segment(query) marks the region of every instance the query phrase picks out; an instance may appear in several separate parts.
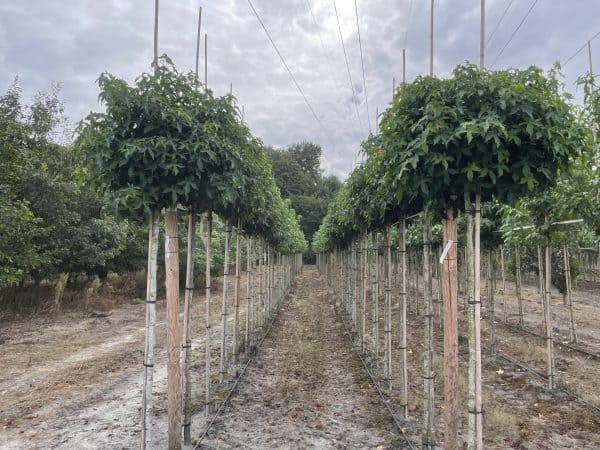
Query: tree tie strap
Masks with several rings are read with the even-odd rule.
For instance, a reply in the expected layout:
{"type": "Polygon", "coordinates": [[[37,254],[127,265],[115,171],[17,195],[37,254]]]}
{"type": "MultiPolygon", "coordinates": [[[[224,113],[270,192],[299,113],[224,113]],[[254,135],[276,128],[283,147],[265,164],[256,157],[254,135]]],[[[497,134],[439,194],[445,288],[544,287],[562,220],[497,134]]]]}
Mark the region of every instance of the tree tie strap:
{"type": "Polygon", "coordinates": [[[143,366],[148,367],[154,367],[154,364],[148,364],[144,362],[143,365],[143,366]]]}

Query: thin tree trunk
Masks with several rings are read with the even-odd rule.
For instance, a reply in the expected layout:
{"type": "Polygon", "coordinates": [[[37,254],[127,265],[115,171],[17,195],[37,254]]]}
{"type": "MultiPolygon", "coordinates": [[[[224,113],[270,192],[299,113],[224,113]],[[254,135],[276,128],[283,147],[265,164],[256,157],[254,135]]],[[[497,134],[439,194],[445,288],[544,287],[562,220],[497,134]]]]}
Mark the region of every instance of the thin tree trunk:
{"type": "Polygon", "coordinates": [[[211,292],[211,267],[212,259],[211,254],[212,232],[213,221],[212,218],[212,211],[207,211],[207,218],[206,249],[205,290],[205,307],[206,325],[205,348],[205,416],[209,416],[211,411],[211,388],[210,384],[211,380],[211,329],[210,314],[211,292]]]}
{"type": "Polygon", "coordinates": [[[572,286],[570,260],[569,252],[569,248],[568,244],[565,244],[563,254],[564,252],[564,258],[565,274],[567,305],[569,310],[570,338],[570,343],[577,343],[577,335],[575,326],[573,306],[572,297],[572,286]]]}
{"type": "Polygon", "coordinates": [[[253,270],[252,263],[253,259],[252,252],[252,238],[249,237],[247,241],[247,261],[246,286],[247,293],[246,298],[246,312],[245,329],[244,348],[247,355],[249,351],[250,343],[251,323],[253,311],[252,299],[251,297],[252,293],[251,291],[253,282],[252,275],[253,270]]]}
{"type": "Polygon", "coordinates": [[[367,325],[367,315],[366,310],[368,290],[368,277],[367,279],[369,261],[368,260],[368,248],[367,233],[365,232],[363,236],[362,243],[362,306],[361,349],[364,353],[365,349],[365,345],[367,325]]]}
{"type": "Polygon", "coordinates": [[[475,436],[474,446],[478,450],[483,449],[483,427],[482,386],[481,351],[481,277],[480,273],[481,265],[480,235],[481,203],[481,198],[480,194],[476,194],[475,199],[474,238],[474,286],[475,290],[474,299],[474,333],[475,359],[475,436]]]}
{"type": "Polygon", "coordinates": [[[550,390],[554,389],[555,384],[554,379],[555,375],[554,370],[554,352],[551,315],[551,250],[549,237],[546,237],[545,248],[545,323],[546,331],[547,353],[547,362],[548,384],[550,390]]]}
{"type": "Polygon", "coordinates": [[[401,288],[401,341],[400,348],[402,356],[401,383],[402,387],[401,398],[401,405],[403,409],[403,415],[406,420],[408,417],[408,369],[407,346],[407,269],[406,234],[406,220],[401,218],[400,225],[400,231],[401,235],[400,242],[400,249],[402,269],[401,288]]]}
{"type": "Polygon", "coordinates": [[[59,312],[61,309],[61,304],[64,292],[69,278],[69,274],[64,272],[59,275],[59,278],[55,285],[53,303],[54,312],[59,312]]]}
{"type": "Polygon", "coordinates": [[[386,353],[385,376],[388,386],[388,390],[392,392],[392,354],[391,350],[392,344],[392,276],[392,262],[391,239],[392,230],[391,225],[387,225],[386,230],[386,257],[387,261],[386,280],[386,293],[385,298],[386,302],[385,325],[385,349],[386,353]]]}
{"type": "MultiPolygon", "coordinates": [[[[503,245],[500,245],[500,261],[501,267],[502,287],[502,293],[505,294],[506,290],[506,283],[505,268],[504,247],[503,245]]],[[[506,320],[506,309],[505,311],[505,322],[506,320]]],[[[504,305],[506,304],[505,302],[504,305]]]]}
{"type": "Polygon", "coordinates": [[[434,317],[432,287],[432,276],[430,264],[431,258],[431,243],[432,239],[431,228],[431,215],[427,208],[424,213],[423,241],[423,274],[424,282],[423,297],[425,309],[424,320],[425,333],[424,334],[424,344],[423,367],[424,391],[422,445],[423,449],[435,449],[434,405],[434,386],[433,363],[433,334],[434,326],[433,321],[434,317]]]}
{"type": "Polygon", "coordinates": [[[234,357],[234,362],[238,364],[239,358],[239,321],[240,299],[240,289],[241,273],[240,269],[241,263],[241,221],[239,218],[236,229],[236,251],[235,276],[234,299],[235,310],[233,332],[233,340],[232,344],[234,357]]]}
{"type": "Polygon", "coordinates": [[[182,397],[181,372],[180,360],[181,340],[179,320],[179,266],[177,210],[173,208],[168,208],[165,213],[165,259],[166,281],[167,315],[167,347],[168,357],[167,368],[168,388],[167,392],[168,404],[168,440],[170,449],[177,449],[181,448],[182,419],[181,414],[182,397]]]}
{"type": "Polygon", "coordinates": [[[142,407],[142,418],[141,449],[152,449],[152,424],[151,420],[154,362],[155,334],[156,313],[157,279],[157,261],[159,233],[159,215],[154,212],[150,214],[149,225],[147,276],[146,311],[145,346],[142,407]]]}
{"type": "Polygon", "coordinates": [[[373,317],[374,330],[373,334],[374,342],[375,365],[378,369],[379,365],[379,269],[380,265],[379,258],[379,238],[378,233],[375,233],[375,256],[374,260],[375,266],[375,283],[372,296],[373,302],[373,311],[374,319],[373,317]]]}
{"type": "Polygon", "coordinates": [[[192,311],[194,288],[194,263],[195,241],[195,215],[192,210],[188,214],[187,258],[186,263],[186,284],[185,288],[184,319],[184,324],[183,328],[184,334],[183,343],[184,341],[183,349],[184,353],[183,360],[184,394],[184,421],[183,428],[185,445],[191,445],[191,418],[192,412],[191,407],[192,387],[190,371],[191,357],[191,329],[192,311]]]}
{"type": "Polygon", "coordinates": [[[222,295],[222,319],[221,342],[220,354],[219,377],[219,383],[222,384],[224,380],[227,364],[227,337],[228,305],[229,301],[228,296],[229,261],[230,243],[232,228],[231,222],[227,219],[225,237],[224,260],[223,290],[222,295]]]}
{"type": "Polygon", "coordinates": [[[458,399],[459,395],[458,376],[458,305],[457,262],[457,229],[453,208],[448,208],[446,212],[446,219],[444,223],[444,243],[452,242],[443,265],[442,282],[444,306],[444,405],[443,417],[445,427],[444,440],[444,448],[452,450],[458,449],[459,408],[458,399]]]}
{"type": "Polygon", "coordinates": [[[494,287],[493,278],[495,273],[493,269],[493,263],[492,252],[491,248],[488,252],[488,263],[487,267],[488,281],[487,285],[488,295],[489,319],[490,332],[490,336],[491,354],[495,356],[495,315],[494,292],[494,287]]]}
{"type": "Polygon", "coordinates": [[[518,304],[519,325],[522,329],[524,326],[524,319],[523,306],[522,295],[521,272],[521,266],[520,251],[519,247],[515,247],[515,285],[518,304]]]}

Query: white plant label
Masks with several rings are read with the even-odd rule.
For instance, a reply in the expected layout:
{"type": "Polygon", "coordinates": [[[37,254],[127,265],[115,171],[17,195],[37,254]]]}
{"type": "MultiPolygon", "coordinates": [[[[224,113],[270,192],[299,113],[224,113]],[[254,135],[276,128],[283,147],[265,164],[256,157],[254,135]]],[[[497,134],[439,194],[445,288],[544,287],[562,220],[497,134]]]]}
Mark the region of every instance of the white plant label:
{"type": "Polygon", "coordinates": [[[443,262],[447,255],[453,243],[452,239],[451,241],[450,239],[445,246],[443,251],[440,257],[439,262],[439,263],[443,265],[443,262]]]}

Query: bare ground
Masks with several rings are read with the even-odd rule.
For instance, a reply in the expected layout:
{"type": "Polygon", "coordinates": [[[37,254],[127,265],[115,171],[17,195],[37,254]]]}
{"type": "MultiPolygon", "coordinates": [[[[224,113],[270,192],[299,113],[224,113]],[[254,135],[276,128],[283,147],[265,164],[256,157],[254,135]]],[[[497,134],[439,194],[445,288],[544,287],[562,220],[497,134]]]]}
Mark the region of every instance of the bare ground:
{"type": "Polygon", "coordinates": [[[390,418],[365,374],[360,362],[353,352],[342,325],[336,317],[332,297],[328,295],[323,282],[314,268],[305,268],[296,289],[283,305],[276,326],[264,343],[255,362],[250,366],[235,396],[202,443],[202,448],[221,449],[248,448],[388,448],[401,445],[390,418]]]}

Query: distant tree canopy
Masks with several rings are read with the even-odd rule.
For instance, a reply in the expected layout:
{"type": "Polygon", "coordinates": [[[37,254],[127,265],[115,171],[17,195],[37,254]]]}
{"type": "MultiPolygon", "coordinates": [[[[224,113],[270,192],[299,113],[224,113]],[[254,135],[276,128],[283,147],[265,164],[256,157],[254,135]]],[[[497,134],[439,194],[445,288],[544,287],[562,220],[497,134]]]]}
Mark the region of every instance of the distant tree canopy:
{"type": "Polygon", "coordinates": [[[341,186],[341,182],[336,176],[323,176],[320,166],[320,159],[323,151],[319,145],[309,142],[291,144],[287,149],[281,149],[269,148],[268,153],[272,163],[274,177],[283,197],[291,199],[291,205],[299,216],[299,222],[307,240],[311,239],[326,213],[330,202],[341,186]]]}

